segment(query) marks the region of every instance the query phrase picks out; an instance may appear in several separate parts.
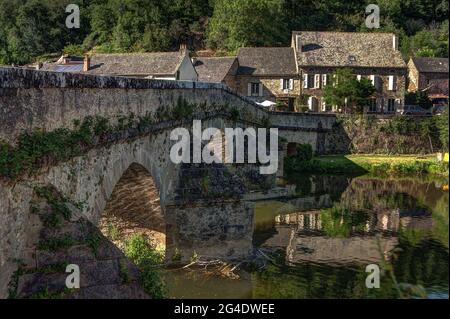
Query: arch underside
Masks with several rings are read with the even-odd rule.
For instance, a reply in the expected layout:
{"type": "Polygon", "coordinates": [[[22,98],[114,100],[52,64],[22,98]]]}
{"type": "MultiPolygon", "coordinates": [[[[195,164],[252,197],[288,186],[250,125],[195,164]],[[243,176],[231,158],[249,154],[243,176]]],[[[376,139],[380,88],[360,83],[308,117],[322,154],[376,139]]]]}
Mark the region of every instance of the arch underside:
{"type": "Polygon", "coordinates": [[[161,207],[159,191],[154,180],[148,170],[141,165],[136,163],[132,163],[117,183],[107,203],[100,220],[99,226],[102,232],[113,240],[122,240],[134,234],[143,234],[152,240],[156,246],[164,246],[166,227],[163,209],[161,207]]]}

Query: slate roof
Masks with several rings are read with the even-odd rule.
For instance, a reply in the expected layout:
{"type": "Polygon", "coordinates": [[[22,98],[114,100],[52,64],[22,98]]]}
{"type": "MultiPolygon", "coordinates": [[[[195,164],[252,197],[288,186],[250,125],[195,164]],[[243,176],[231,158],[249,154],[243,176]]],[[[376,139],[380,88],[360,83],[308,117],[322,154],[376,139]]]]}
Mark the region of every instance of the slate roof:
{"type": "Polygon", "coordinates": [[[221,82],[229,72],[233,64],[236,60],[236,57],[196,57],[195,60],[194,66],[198,74],[198,80],[205,82],[221,82]]]}
{"type": "MultiPolygon", "coordinates": [[[[177,71],[186,53],[179,51],[173,52],[162,52],[140,53],[108,54],[95,54],[91,56],[90,69],[86,72],[91,74],[143,76],[156,75],[174,75],[177,71]]],[[[42,70],[62,72],[83,72],[83,60],[81,57],[81,61],[77,59],[76,61],[72,60],[69,64],[51,63],[44,63],[42,70]]]]}
{"type": "Polygon", "coordinates": [[[163,52],[141,53],[111,54],[95,54],[91,56],[91,60],[89,73],[94,74],[123,75],[138,75],[142,76],[155,75],[170,75],[175,74],[179,67],[185,54],[179,51],[174,52],[163,52]]]}
{"type": "Polygon", "coordinates": [[[293,35],[297,49],[297,36],[300,37],[302,52],[296,51],[298,63],[299,67],[306,66],[353,67],[381,67],[406,68],[406,65],[399,50],[394,50],[393,43],[394,33],[388,33],[348,32],[327,32],[305,31],[294,31],[293,35]]]}
{"type": "Polygon", "coordinates": [[[258,76],[277,75],[284,76],[297,74],[297,70],[295,62],[295,54],[293,48],[289,47],[244,47],[239,50],[238,55],[239,66],[237,74],[242,75],[251,75],[258,76]]]}
{"type": "Polygon", "coordinates": [[[72,63],[66,64],[48,63],[44,63],[41,69],[40,70],[48,71],[61,72],[82,72],[83,70],[83,63],[72,63]]]}
{"type": "Polygon", "coordinates": [[[415,57],[417,58],[413,58],[413,62],[419,72],[428,73],[449,73],[449,59],[447,58],[440,58],[420,57],[415,57]]]}

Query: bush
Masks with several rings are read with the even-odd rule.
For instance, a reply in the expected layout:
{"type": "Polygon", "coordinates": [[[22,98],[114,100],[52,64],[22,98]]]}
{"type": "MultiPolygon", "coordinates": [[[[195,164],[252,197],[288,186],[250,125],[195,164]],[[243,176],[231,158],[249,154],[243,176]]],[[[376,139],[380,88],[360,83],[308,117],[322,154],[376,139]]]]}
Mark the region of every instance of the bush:
{"type": "Polygon", "coordinates": [[[297,144],[296,150],[297,154],[296,155],[297,160],[302,161],[310,161],[313,157],[313,150],[311,145],[309,144],[299,144],[298,146],[297,144]]]}
{"type": "Polygon", "coordinates": [[[149,240],[142,234],[135,234],[125,241],[125,254],[132,262],[136,264],[141,271],[141,283],[145,291],[153,298],[159,299],[164,298],[167,296],[166,287],[160,272],[155,266],[161,265],[164,261],[164,252],[153,249],[149,240]]]}

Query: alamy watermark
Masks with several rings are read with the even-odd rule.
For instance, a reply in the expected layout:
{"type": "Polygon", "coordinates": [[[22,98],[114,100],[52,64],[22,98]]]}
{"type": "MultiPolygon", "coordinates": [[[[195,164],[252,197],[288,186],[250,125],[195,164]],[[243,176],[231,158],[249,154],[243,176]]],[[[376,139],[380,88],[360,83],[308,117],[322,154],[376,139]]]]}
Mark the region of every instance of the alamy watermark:
{"type": "Polygon", "coordinates": [[[66,273],[71,273],[66,278],[65,284],[68,289],[79,289],[80,287],[80,269],[78,265],[74,264],[70,264],[66,266],[66,273]]]}
{"type": "Polygon", "coordinates": [[[366,287],[366,288],[371,289],[376,288],[380,288],[380,269],[378,265],[374,264],[369,264],[368,266],[367,264],[365,271],[370,274],[366,277],[365,283],[366,287]]]}
{"type": "Polygon", "coordinates": [[[268,129],[264,128],[253,129],[255,128],[225,128],[224,133],[217,128],[207,128],[202,130],[201,120],[194,120],[192,127],[192,141],[190,130],[180,127],[173,130],[170,135],[171,141],[177,141],[170,149],[170,158],[172,162],[176,164],[185,163],[204,163],[208,164],[217,163],[247,163],[252,164],[261,163],[260,174],[273,174],[277,172],[278,168],[278,128],[272,128],[268,129]],[[244,142],[247,137],[247,143],[244,142]],[[244,159],[247,154],[247,160],[244,159]]]}
{"type": "Polygon", "coordinates": [[[80,10],[78,5],[74,4],[68,4],[65,10],[66,13],[70,13],[66,18],[66,19],[65,23],[67,28],[71,29],[76,28],[80,28],[80,10]]]}
{"type": "Polygon", "coordinates": [[[380,28],[380,9],[378,5],[373,4],[369,4],[366,8],[365,10],[366,14],[368,14],[366,17],[365,24],[367,28],[372,29],[376,28],[380,28]]]}

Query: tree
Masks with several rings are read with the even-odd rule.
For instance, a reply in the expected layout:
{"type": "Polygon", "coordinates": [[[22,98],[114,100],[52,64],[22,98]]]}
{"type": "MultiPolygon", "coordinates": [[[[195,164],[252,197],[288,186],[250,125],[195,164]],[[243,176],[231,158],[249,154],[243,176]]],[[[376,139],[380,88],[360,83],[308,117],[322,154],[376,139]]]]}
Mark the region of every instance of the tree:
{"type": "Polygon", "coordinates": [[[350,69],[339,69],[334,73],[332,75],[329,84],[324,87],[324,97],[327,104],[332,105],[336,105],[344,108],[345,111],[351,111],[362,112],[364,107],[367,103],[368,99],[374,94],[376,88],[372,85],[371,81],[365,78],[357,79],[350,69]]]}
{"type": "Polygon", "coordinates": [[[215,3],[213,16],[210,20],[207,32],[207,43],[210,48],[217,49],[224,49],[231,52],[235,52],[238,48],[246,46],[274,46],[286,44],[287,40],[290,35],[283,18],[283,0],[216,0],[215,3]]]}
{"type": "Polygon", "coordinates": [[[421,91],[417,91],[415,92],[410,92],[405,95],[405,104],[408,105],[417,105],[425,109],[430,109],[433,105],[426,92],[421,91]]]}

